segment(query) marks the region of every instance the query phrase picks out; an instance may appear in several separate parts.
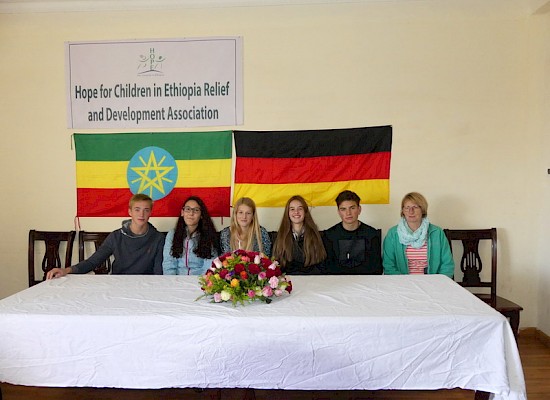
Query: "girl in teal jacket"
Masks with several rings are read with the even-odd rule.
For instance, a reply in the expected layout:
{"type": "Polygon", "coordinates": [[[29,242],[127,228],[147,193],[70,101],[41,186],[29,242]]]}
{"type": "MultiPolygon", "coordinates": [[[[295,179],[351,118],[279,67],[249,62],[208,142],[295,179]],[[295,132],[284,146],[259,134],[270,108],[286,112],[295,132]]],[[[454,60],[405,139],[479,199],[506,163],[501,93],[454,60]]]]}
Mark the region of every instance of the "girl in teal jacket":
{"type": "Polygon", "coordinates": [[[384,274],[389,275],[407,274],[412,273],[442,274],[452,278],[454,274],[454,262],[448,241],[442,229],[430,223],[427,217],[427,200],[419,193],[414,192],[406,194],[402,201],[401,222],[389,230],[383,242],[383,260],[384,274]]]}

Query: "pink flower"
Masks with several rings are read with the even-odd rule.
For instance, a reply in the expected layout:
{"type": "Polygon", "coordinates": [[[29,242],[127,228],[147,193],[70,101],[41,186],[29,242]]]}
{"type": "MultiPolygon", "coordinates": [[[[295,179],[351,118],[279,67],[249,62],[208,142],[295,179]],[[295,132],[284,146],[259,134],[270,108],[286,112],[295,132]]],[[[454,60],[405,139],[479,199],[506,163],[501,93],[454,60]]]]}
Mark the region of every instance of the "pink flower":
{"type": "Polygon", "coordinates": [[[266,279],[267,275],[265,271],[261,271],[258,275],[258,278],[261,280],[266,279]]]}
{"type": "Polygon", "coordinates": [[[255,296],[255,291],[250,289],[249,291],[248,289],[248,297],[250,298],[254,298],[255,296]]]}
{"type": "Polygon", "coordinates": [[[215,258],[213,261],[213,265],[214,264],[216,268],[221,268],[222,266],[222,262],[219,258],[215,258]]]}
{"type": "Polygon", "coordinates": [[[214,298],[214,302],[218,303],[222,301],[221,294],[219,293],[214,293],[213,298],[214,298]]]}
{"type": "Polygon", "coordinates": [[[245,262],[249,262],[250,260],[250,258],[246,256],[242,256],[241,259],[241,261],[245,262]]]}
{"type": "Polygon", "coordinates": [[[273,295],[273,291],[271,287],[269,286],[265,286],[262,290],[262,292],[263,296],[268,297],[269,297],[273,295]]]}
{"type": "Polygon", "coordinates": [[[268,281],[271,288],[274,289],[278,287],[279,281],[277,277],[274,276],[270,278],[269,281],[268,281]]]}
{"type": "Polygon", "coordinates": [[[274,292],[275,296],[279,297],[280,296],[283,294],[283,291],[279,289],[278,289],[274,290],[274,292]]]}

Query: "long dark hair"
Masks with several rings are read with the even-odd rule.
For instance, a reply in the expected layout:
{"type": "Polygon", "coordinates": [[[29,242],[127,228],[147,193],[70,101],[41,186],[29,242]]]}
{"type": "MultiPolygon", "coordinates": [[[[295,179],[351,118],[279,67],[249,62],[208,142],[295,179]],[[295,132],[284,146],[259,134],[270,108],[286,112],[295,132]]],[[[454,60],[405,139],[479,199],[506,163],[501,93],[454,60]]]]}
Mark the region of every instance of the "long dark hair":
{"type": "Polygon", "coordinates": [[[280,262],[283,267],[292,261],[293,236],[292,229],[292,225],[289,216],[289,211],[290,203],[295,200],[300,202],[304,210],[304,221],[303,225],[304,231],[304,243],[303,247],[304,255],[304,266],[308,266],[318,264],[326,258],[326,252],[318,229],[312,217],[307,203],[302,196],[294,195],[287,201],[281,223],[278,231],[273,250],[273,256],[280,262]]]}
{"type": "MultiPolygon", "coordinates": [[[[219,253],[219,245],[217,237],[217,233],[205,203],[198,196],[189,196],[183,203],[182,210],[186,203],[192,200],[198,203],[201,211],[201,216],[196,231],[198,235],[198,243],[194,250],[194,252],[199,258],[208,259],[212,257],[213,249],[217,253],[219,253]]],[[[176,258],[181,258],[183,253],[183,246],[186,235],[186,224],[181,212],[177,222],[171,249],[171,255],[176,258]]]]}

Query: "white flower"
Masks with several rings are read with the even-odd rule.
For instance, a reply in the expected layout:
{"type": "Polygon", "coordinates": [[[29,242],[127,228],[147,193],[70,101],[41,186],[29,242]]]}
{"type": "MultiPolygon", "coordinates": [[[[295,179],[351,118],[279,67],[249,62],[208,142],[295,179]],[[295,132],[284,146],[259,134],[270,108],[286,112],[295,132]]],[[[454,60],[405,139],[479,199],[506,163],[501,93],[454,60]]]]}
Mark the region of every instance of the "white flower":
{"type": "Polygon", "coordinates": [[[260,256],[258,255],[256,255],[254,259],[254,264],[255,264],[259,265],[261,260],[260,256]]]}
{"type": "Polygon", "coordinates": [[[222,263],[218,257],[214,259],[213,262],[216,266],[217,268],[221,268],[223,264],[222,263]]]}
{"type": "Polygon", "coordinates": [[[227,301],[231,298],[231,294],[228,292],[224,290],[222,290],[220,294],[221,294],[221,300],[223,301],[227,301]]]}

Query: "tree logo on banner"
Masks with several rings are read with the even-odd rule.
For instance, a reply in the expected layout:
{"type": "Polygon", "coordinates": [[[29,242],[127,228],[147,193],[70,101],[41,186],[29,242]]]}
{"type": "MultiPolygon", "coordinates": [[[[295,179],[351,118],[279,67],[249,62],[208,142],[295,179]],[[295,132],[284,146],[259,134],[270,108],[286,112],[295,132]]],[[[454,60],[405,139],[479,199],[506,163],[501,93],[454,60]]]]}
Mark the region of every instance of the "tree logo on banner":
{"type": "Polygon", "coordinates": [[[127,170],[127,179],[130,189],[133,194],[140,193],[146,194],[154,200],[161,199],[169,194],[176,185],[178,176],[178,169],[174,157],[167,151],[159,147],[151,146],[142,149],[135,153],[129,162],[127,170]]]}

